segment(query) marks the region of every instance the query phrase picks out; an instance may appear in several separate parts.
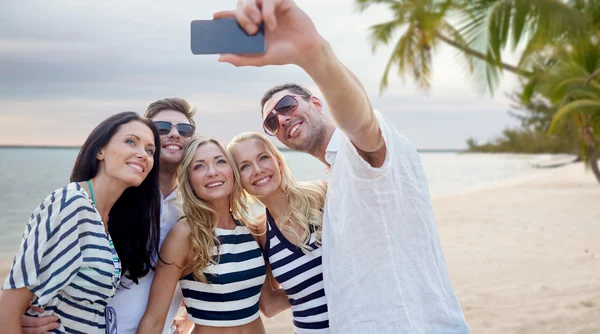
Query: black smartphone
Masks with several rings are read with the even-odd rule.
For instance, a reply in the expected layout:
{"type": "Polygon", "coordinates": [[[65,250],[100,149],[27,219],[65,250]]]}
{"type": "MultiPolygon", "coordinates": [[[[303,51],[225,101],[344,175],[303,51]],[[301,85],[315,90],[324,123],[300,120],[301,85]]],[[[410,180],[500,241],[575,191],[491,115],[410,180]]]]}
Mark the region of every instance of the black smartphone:
{"type": "Polygon", "coordinates": [[[191,50],[194,55],[205,54],[221,54],[225,53],[240,54],[261,54],[265,52],[265,44],[264,31],[262,23],[257,34],[251,36],[244,31],[234,18],[223,18],[225,19],[205,20],[195,20],[191,22],[191,50]]]}

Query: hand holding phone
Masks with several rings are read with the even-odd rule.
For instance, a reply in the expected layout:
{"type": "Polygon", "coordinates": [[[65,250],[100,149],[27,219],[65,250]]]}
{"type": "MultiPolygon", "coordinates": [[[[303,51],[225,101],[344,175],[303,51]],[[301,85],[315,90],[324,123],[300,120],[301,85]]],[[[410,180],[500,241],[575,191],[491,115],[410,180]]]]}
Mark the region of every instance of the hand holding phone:
{"type": "Polygon", "coordinates": [[[235,18],[221,18],[223,19],[205,20],[196,20],[191,22],[191,47],[192,53],[196,55],[205,54],[263,54],[265,51],[265,44],[264,31],[261,26],[256,34],[251,36],[240,27],[235,18]]]}

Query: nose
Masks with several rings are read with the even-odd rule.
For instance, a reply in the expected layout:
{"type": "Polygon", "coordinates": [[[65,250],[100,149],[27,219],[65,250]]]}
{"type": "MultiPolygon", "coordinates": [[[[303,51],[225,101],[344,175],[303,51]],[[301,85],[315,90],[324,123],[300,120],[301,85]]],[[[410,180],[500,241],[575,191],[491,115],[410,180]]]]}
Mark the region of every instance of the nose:
{"type": "Polygon", "coordinates": [[[213,164],[209,164],[207,167],[207,176],[215,176],[217,173],[215,168],[213,164]]]}
{"type": "Polygon", "coordinates": [[[262,169],[260,165],[256,162],[254,162],[252,168],[253,166],[253,174],[256,175],[260,175],[262,173],[262,169]]]}
{"type": "Polygon", "coordinates": [[[177,126],[176,124],[172,124],[171,129],[168,135],[169,138],[180,138],[179,132],[178,131],[177,126]]]}
{"type": "Polygon", "coordinates": [[[276,113],[276,118],[277,116],[279,126],[283,127],[288,125],[287,124],[291,121],[291,118],[289,114],[284,114],[276,113]]]}
{"type": "Polygon", "coordinates": [[[138,150],[136,155],[138,159],[145,161],[149,158],[148,154],[144,148],[142,147],[138,150]]]}

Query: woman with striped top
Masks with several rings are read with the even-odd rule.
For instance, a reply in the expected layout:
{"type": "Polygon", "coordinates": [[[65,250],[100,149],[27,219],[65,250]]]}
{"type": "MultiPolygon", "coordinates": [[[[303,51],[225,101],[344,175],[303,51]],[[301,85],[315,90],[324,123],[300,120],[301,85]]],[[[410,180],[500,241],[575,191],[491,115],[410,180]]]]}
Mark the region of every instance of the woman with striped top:
{"type": "Polygon", "coordinates": [[[193,333],[264,333],[265,329],[260,317],[259,300],[271,299],[268,304],[288,306],[285,296],[272,293],[261,294],[267,273],[259,245],[242,220],[247,214],[243,193],[239,181],[237,170],[231,166],[229,153],[215,140],[196,137],[190,141],[184,152],[184,156],[177,172],[183,201],[184,217],[169,232],[160,250],[161,260],[157,268],[151,289],[147,308],[136,333],[161,333],[176,284],[180,283],[189,320],[195,324],[193,333]]]}
{"type": "MultiPolygon", "coordinates": [[[[322,210],[326,192],[326,183],[322,181],[306,182],[297,182],[280,151],[263,134],[248,132],[237,136],[228,144],[228,149],[233,156],[240,174],[241,183],[246,193],[266,206],[266,222],[262,222],[260,241],[264,255],[268,262],[275,280],[273,287],[281,286],[285,291],[291,305],[295,333],[329,333],[327,306],[323,283],[320,242],[321,242],[322,210]]],[[[269,311],[267,304],[264,311],[268,315],[274,315],[278,310],[269,311]]]]}
{"type": "Polygon", "coordinates": [[[20,317],[26,313],[31,316],[56,316],[58,321],[53,333],[105,333],[114,314],[106,309],[107,301],[115,292],[122,274],[135,281],[146,274],[151,267],[152,250],[157,252],[160,206],[158,183],[158,164],[153,163],[159,157],[159,135],[153,123],[132,112],[125,112],[110,117],[94,129],[80,150],[71,175],[71,183],[49,195],[32,214],[26,227],[21,245],[0,295],[0,321],[4,333],[21,333],[20,317]],[[136,245],[148,245],[141,249],[136,245]]]}

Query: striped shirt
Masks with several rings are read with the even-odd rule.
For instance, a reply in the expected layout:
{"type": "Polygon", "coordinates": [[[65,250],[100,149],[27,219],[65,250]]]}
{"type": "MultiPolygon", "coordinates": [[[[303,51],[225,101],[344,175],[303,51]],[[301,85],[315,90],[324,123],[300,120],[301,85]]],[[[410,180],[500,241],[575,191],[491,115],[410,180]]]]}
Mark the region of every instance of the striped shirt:
{"type": "MultiPolygon", "coordinates": [[[[180,279],[180,283],[189,320],[200,325],[219,327],[240,326],[252,322],[260,316],[259,305],[260,292],[266,277],[266,270],[264,260],[258,244],[245,226],[236,220],[236,228],[232,230],[216,228],[215,232],[221,244],[218,263],[209,266],[202,271],[206,276],[208,283],[199,282],[190,274],[180,279]]],[[[216,256],[216,247],[213,251],[213,257],[216,256]]]]}
{"type": "Polygon", "coordinates": [[[267,209],[267,227],[266,242],[264,254],[268,260],[274,277],[285,291],[292,308],[294,330],[296,334],[313,333],[330,333],[328,319],[327,303],[324,292],[321,248],[317,247],[315,242],[316,234],[311,230],[309,245],[313,250],[308,254],[304,253],[301,248],[288,241],[278,228],[273,218],[267,209]]]}
{"type": "Polygon", "coordinates": [[[89,199],[88,194],[76,183],[72,183],[57,190],[47,197],[33,213],[26,227],[20,249],[15,258],[9,274],[2,289],[28,288],[34,295],[32,305],[46,309],[41,314],[29,308],[26,314],[37,317],[53,315],[58,317],[60,326],[54,333],[102,333],[106,332],[105,311],[107,301],[115,292],[119,276],[116,272],[120,267],[119,261],[109,236],[106,232],[100,216],[89,199]]]}

